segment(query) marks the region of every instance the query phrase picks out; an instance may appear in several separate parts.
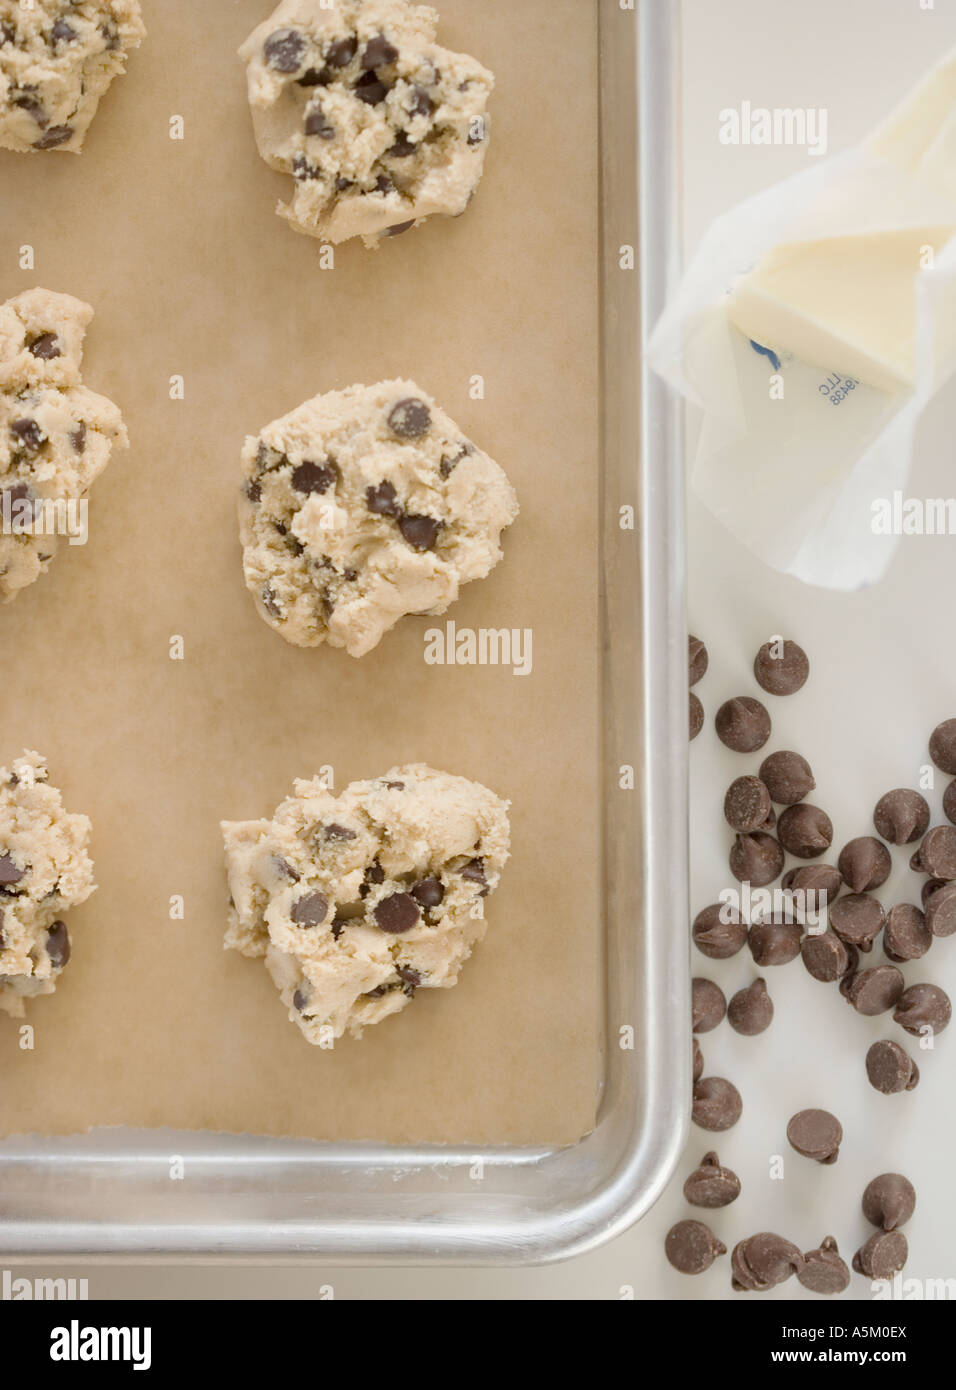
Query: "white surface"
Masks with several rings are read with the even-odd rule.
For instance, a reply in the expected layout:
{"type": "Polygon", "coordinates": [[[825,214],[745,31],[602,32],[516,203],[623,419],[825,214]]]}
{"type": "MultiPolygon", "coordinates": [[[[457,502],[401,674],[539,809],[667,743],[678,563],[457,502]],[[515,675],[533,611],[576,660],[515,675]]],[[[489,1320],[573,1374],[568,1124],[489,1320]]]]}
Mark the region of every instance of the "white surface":
{"type": "MultiPolygon", "coordinates": [[[[723,1138],[695,1130],[675,1181],[640,1226],[595,1255],[543,1270],[339,1270],[328,1268],[71,1268],[89,1277],[91,1297],[317,1297],[330,1284],[338,1298],[617,1299],[629,1287],[637,1298],[755,1298],[731,1294],[728,1257],[694,1280],[671,1271],[663,1256],[663,1236],[675,1220],[704,1214],[684,1204],[682,1181],[710,1146],[742,1177],[742,1198],[710,1221],[727,1245],[762,1229],[775,1230],[809,1249],[833,1233],[847,1260],[869,1232],[858,1206],[868,1178],[897,1167],[912,1179],[918,1192],[906,1277],[955,1276],[956,1218],[949,1187],[950,1156],[956,1144],[956,1024],[940,1038],[935,1055],[917,1054],[924,1079],[913,1095],[881,1097],[866,1082],[862,1061],[869,1043],[881,1035],[912,1043],[894,1024],[857,1017],[834,988],[813,981],[798,962],[765,973],[776,1008],[775,1021],[763,1038],[740,1038],[726,1024],[701,1039],[709,1072],[734,1079],[744,1096],[744,1119],[723,1138]],[[810,1104],[831,1108],[847,1134],[838,1164],[826,1169],[799,1157],[785,1143],[789,1114],[810,1104]],[[771,1182],[767,1171],[772,1154],[784,1155],[785,1178],[771,1182]]],[[[691,502],[691,625],[710,648],[711,667],[698,689],[709,723],[692,748],[693,902],[704,907],[730,882],[725,860],[731,837],[720,816],[724,788],[734,775],[757,769],[760,758],[732,754],[717,742],[711,719],[722,699],[741,693],[759,695],[750,666],[759,644],[777,631],[800,640],[810,655],[813,675],[802,693],[787,700],[764,697],[775,721],[772,748],[795,747],[811,761],[819,786],[813,797],[835,820],[835,849],[853,835],[872,833],[871,808],[885,789],[914,783],[934,723],[956,714],[956,658],[952,639],[956,538],[904,538],[885,580],[870,592],[846,596],[811,591],[762,567],[691,502]]],[[[755,190],[803,167],[808,156],[798,148],[722,147],[716,137],[718,111],[746,99],[765,106],[828,106],[832,152],[856,143],[956,38],[956,0],[937,0],[933,12],[910,0],[685,0],[685,122],[688,244],[692,246],[712,217],[755,190]]],[[[936,407],[921,440],[919,469],[908,490],[921,496],[956,494],[956,401],[936,407]]],[[[937,941],[926,959],[903,968],[908,980],[934,979],[956,997],[956,942],[937,941]]],[[[748,953],[720,964],[694,953],[694,972],[715,978],[729,994],[756,975],[748,953]]],[[[919,880],[905,868],[908,852],[894,850],[895,875],[881,894],[918,895],[919,880]]],[[[763,1298],[810,1297],[793,1281],[763,1298]]],[[[867,1281],[855,1275],[849,1297],[868,1297],[867,1281]]],[[[930,798],[937,818],[945,777],[930,798]]]]}

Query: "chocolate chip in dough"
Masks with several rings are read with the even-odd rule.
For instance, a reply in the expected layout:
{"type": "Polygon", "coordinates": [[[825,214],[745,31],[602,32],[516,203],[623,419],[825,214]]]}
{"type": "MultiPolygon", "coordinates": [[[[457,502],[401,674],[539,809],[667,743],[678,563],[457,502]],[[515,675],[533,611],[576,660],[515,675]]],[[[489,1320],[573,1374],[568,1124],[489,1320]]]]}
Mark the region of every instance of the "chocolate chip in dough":
{"type": "Polygon", "coordinates": [[[323,893],[315,891],[301,897],[293,904],[290,915],[292,921],[298,925],[309,927],[318,925],[325,920],[328,910],[328,900],[323,893]]]}
{"type": "Polygon", "coordinates": [[[768,756],[762,763],[759,770],[759,777],[767,787],[772,801],[779,805],[789,806],[801,801],[817,786],[809,763],[798,753],[788,750],[782,750],[768,756]]]}
{"type": "Polygon", "coordinates": [[[61,17],[56,20],[51,30],[51,39],[55,47],[61,44],[68,44],[78,39],[78,34],[75,28],[65,19],[61,17]]]}
{"type": "Polygon", "coordinates": [[[34,358],[45,361],[54,360],[62,355],[61,345],[58,336],[50,331],[39,336],[30,344],[29,351],[34,358]]]}
{"type": "Polygon", "coordinates": [[[874,837],[865,836],[853,839],[844,846],[838,858],[838,868],[845,882],[853,893],[862,893],[880,887],[890,875],[892,862],[889,852],[884,844],[874,837]]]}
{"type": "Polygon", "coordinates": [[[837,1161],[843,1136],[842,1126],[835,1116],[824,1110],[811,1108],[799,1112],[792,1117],[787,1126],[787,1138],[793,1148],[799,1153],[824,1165],[831,1165],[837,1161]]]}
{"type": "Polygon", "coordinates": [[[700,700],[692,691],[689,696],[689,740],[695,739],[702,729],[704,721],[704,711],[700,700]]]}
{"type": "Polygon", "coordinates": [[[779,696],[795,694],[805,684],[809,674],[809,662],[805,652],[796,642],[775,638],[760,648],[754,663],[754,674],[758,683],[766,692],[779,696]]]}
{"type": "Polygon", "coordinates": [[[692,937],[697,948],[707,957],[713,959],[727,959],[737,954],[747,941],[747,927],[737,909],[729,905],[717,903],[704,908],[695,918],[692,928],[692,937]]]}
{"type": "Polygon", "coordinates": [[[869,952],[885,923],[885,912],[878,900],[868,894],[854,894],[840,897],[829,909],[829,925],[846,945],[855,947],[864,952],[869,952]]]}
{"type": "Polygon", "coordinates": [[[333,42],[325,52],[325,61],[328,66],[335,68],[342,68],[348,66],[356,54],[358,45],[355,36],[347,36],[333,42]]]}
{"type": "Polygon", "coordinates": [[[753,752],[764,746],[771,734],[771,719],[763,705],[753,697],[741,696],[730,700],[721,705],[715,718],[715,726],[719,738],[732,752],[753,752]]]}
{"type": "Polygon", "coordinates": [[[376,486],[369,486],[366,491],[366,508],[373,514],[395,518],[401,515],[401,509],[398,503],[396,490],[390,482],[384,481],[376,486]]]}
{"type": "Polygon", "coordinates": [[[798,858],[805,859],[818,858],[831,846],[833,834],[832,823],[828,815],[818,807],[802,802],[787,807],[779,818],[777,830],[779,840],[785,850],[798,858]]]}
{"type": "Polygon", "coordinates": [[[46,943],[47,954],[54,969],[62,969],[69,962],[71,955],[71,942],[66,924],[62,921],[56,921],[49,927],[46,943]]]}
{"type": "Polygon", "coordinates": [[[737,1291],[754,1292],[765,1291],[784,1282],[803,1267],[805,1257],[793,1243],[774,1233],[761,1232],[737,1244],[732,1253],[732,1287],[737,1291]]]}
{"type": "Polygon", "coordinates": [[[692,635],[688,639],[688,683],[690,687],[696,685],[703,677],[708,669],[709,661],[709,655],[705,644],[698,638],[692,635]]]}
{"type": "Polygon", "coordinates": [[[733,995],[727,1007],[728,1022],[735,1031],[746,1036],[755,1036],[765,1031],[773,1020],[774,1008],[764,980],[759,977],[749,986],[742,989],[733,995]]]}
{"type": "Polygon", "coordinates": [[[935,765],[943,771],[951,775],[956,775],[956,718],[945,721],[938,725],[931,735],[929,742],[929,750],[931,758],[935,765]]]}
{"type": "Polygon", "coordinates": [[[755,964],[761,967],[784,965],[795,959],[801,953],[802,929],[799,924],[781,915],[775,915],[765,920],[755,922],[751,925],[748,936],[750,950],[755,964]]]}
{"type": "Polygon", "coordinates": [[[915,1089],[919,1081],[919,1070],[916,1064],[898,1043],[888,1040],[873,1042],[866,1055],[865,1064],[869,1083],[880,1093],[889,1095],[915,1089]]]}
{"type": "Polygon", "coordinates": [[[901,845],[914,842],[924,835],[930,823],[930,809],[925,799],[918,792],[900,787],[887,793],[876,803],[873,819],[878,835],[890,844],[901,845]]]}
{"type": "Polygon", "coordinates": [[[385,152],[386,156],[393,158],[408,158],[415,154],[418,146],[410,140],[404,131],[400,131],[395,141],[385,152]]]}
{"type": "Polygon", "coordinates": [[[933,828],[925,836],[920,846],[919,857],[920,870],[932,877],[948,881],[956,880],[956,827],[947,825],[933,828]]]}
{"type": "Polygon", "coordinates": [[[26,869],[19,868],[8,851],[0,855],[0,886],[4,887],[16,885],[25,877],[26,869]]]}
{"type": "Polygon", "coordinates": [[[388,934],[402,934],[412,929],[420,921],[420,910],[418,904],[409,894],[397,893],[385,897],[375,906],[373,914],[376,922],[380,929],[388,934]]]}
{"type": "Polygon", "coordinates": [[[398,49],[387,40],[384,34],[379,34],[368,41],[362,57],[362,69],[371,70],[380,66],[386,66],[394,63],[399,55],[398,49]]]}
{"type": "Polygon", "coordinates": [[[899,999],[893,1016],[895,1021],[907,1032],[914,1036],[935,1036],[947,1027],[951,1018],[951,1003],[947,994],[937,985],[919,982],[905,989],[899,999]]]}
{"type": "Polygon", "coordinates": [[[355,83],[354,91],[357,98],[367,104],[372,105],[377,105],[384,101],[389,89],[386,84],[379,79],[374,71],[368,71],[355,83]]]}
{"type": "Polygon", "coordinates": [[[834,983],[841,979],[847,972],[851,964],[851,957],[847,947],[834,932],[828,930],[819,934],[807,934],[803,939],[801,945],[801,953],[805,967],[810,975],[819,982],[834,983]]]}
{"type": "Polygon", "coordinates": [[[908,1254],[908,1242],[901,1231],[878,1231],[872,1235],[853,1257],[853,1270],[874,1280],[889,1280],[904,1267],[908,1254]]]}
{"type": "Polygon", "coordinates": [[[724,817],[733,830],[743,833],[759,830],[766,822],[771,811],[771,800],[769,791],[762,781],[754,776],[743,776],[734,780],[728,789],[723,804],[724,817]]]}
{"type": "Polygon", "coordinates": [[[932,943],[933,935],[923,911],[912,904],[898,904],[893,907],[887,915],[884,931],[884,951],[890,960],[898,963],[921,958],[929,949],[932,943]]]}
{"type": "Polygon", "coordinates": [[[32,451],[38,450],[43,442],[43,436],[39,426],[34,419],[23,417],[12,421],[10,427],[11,431],[17,438],[23,447],[32,451]]]}
{"type": "Polygon", "coordinates": [[[785,857],[780,844],[774,837],[762,831],[737,836],[730,852],[729,863],[732,874],[739,882],[749,882],[754,887],[763,887],[773,882],[783,871],[785,857]]]}
{"type": "Polygon", "coordinates": [[[399,522],[399,528],[405,540],[415,551],[424,552],[434,550],[442,525],[441,521],[426,515],[404,515],[399,522]]]}
{"type": "Polygon", "coordinates": [[[724,1078],[714,1077],[703,1077],[694,1085],[693,1092],[692,1119],[699,1127],[712,1132],[719,1132],[729,1129],[739,1121],[742,1111],[742,1099],[736,1087],[724,1078]]]}
{"type": "Polygon", "coordinates": [[[956,934],[956,883],[944,882],[936,886],[927,896],[925,903],[925,920],[927,928],[933,936],[943,937],[956,934]]]}
{"type": "Polygon", "coordinates": [[[726,1246],[701,1222],[694,1220],[684,1220],[672,1226],[665,1239],[665,1254],[671,1265],[681,1273],[691,1275],[702,1273],[712,1265],[715,1258],[726,1253],[726,1246]]]}
{"type": "Polygon", "coordinates": [[[822,1242],[819,1248],[807,1252],[804,1257],[805,1263],[797,1272],[797,1279],[802,1286],[812,1292],[828,1296],[833,1296],[844,1292],[851,1282],[850,1269],[840,1255],[836,1240],[831,1236],[827,1236],[822,1242]]]}
{"type": "Polygon", "coordinates": [[[865,1188],[862,1198],[862,1210],[867,1221],[885,1231],[893,1231],[906,1224],[914,1214],[916,1202],[916,1192],[911,1182],[899,1173],[886,1173],[874,1178],[865,1188]]]}
{"type": "MultiPolygon", "coordinates": [[[[324,494],[336,481],[336,470],[331,463],[320,464],[307,460],[294,467],[291,477],[292,487],[301,494],[324,494]]],[[[385,488],[391,485],[383,484],[385,488]]]]}
{"type": "Polygon", "coordinates": [[[76,453],[81,455],[85,452],[87,437],[87,426],[81,421],[76,428],[69,436],[72,445],[76,453]]]}
{"type": "Polygon", "coordinates": [[[306,48],[305,38],[299,31],[289,28],[275,30],[265,41],[264,54],[267,66],[278,72],[289,74],[297,71],[301,65],[306,48]]]}
{"type": "Polygon", "coordinates": [[[906,984],[902,975],[895,965],[881,965],[874,968],[858,972],[848,987],[846,997],[857,1012],[865,1016],[874,1017],[895,1008],[906,984]]]}
{"type": "Polygon", "coordinates": [[[740,1179],[733,1171],[721,1165],[717,1154],[711,1151],[705,1154],[696,1170],[689,1175],[683,1186],[683,1193],[689,1204],[708,1209],[719,1209],[732,1203],[739,1196],[741,1189],[740,1179]]]}
{"type": "Polygon", "coordinates": [[[320,105],[313,104],[306,111],[304,126],[304,133],[308,136],[329,140],[334,139],[337,133],[334,124],[328,119],[320,105]]]}
{"type": "Polygon", "coordinates": [[[445,894],[445,890],[439,878],[432,876],[421,880],[412,887],[411,894],[420,905],[427,909],[439,906],[442,902],[445,894]]]}
{"type": "Polygon", "coordinates": [[[718,1026],[726,1014],[726,1001],[722,990],[712,981],[699,977],[692,980],[692,1033],[705,1033],[718,1026]]]}
{"type": "Polygon", "coordinates": [[[388,426],[396,436],[403,439],[416,439],[425,435],[431,427],[431,417],[429,408],[424,401],[414,398],[405,398],[394,405],[388,416],[388,426]]]}

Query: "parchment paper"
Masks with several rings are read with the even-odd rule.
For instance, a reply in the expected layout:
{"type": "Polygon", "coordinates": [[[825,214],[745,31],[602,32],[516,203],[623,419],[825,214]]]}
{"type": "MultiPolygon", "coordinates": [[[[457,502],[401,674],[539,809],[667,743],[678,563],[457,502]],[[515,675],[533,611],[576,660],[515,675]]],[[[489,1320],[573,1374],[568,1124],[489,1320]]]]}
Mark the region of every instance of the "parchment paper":
{"type": "Polygon", "coordinates": [[[150,36],[103,103],[83,155],[0,156],[0,300],[36,284],[87,298],[95,307],[84,380],[122,405],[133,443],[94,488],[87,548],[62,546],[50,573],[0,614],[4,650],[0,762],[31,746],[45,752],[69,808],[92,816],[98,892],[69,918],[75,953],[55,995],[28,1006],[36,1048],[20,1050],[18,1024],[0,1014],[0,1131],[64,1133],[117,1124],[388,1141],[571,1142],[592,1127],[599,1078],[598,459],[596,6],[576,0],[443,0],[440,42],[472,52],[497,73],[492,147],[479,197],[460,220],[439,220],[370,254],[358,243],[337,248],[334,271],[319,270],[319,244],[293,233],[273,213],[285,181],[258,160],[236,47],[272,7],[268,0],[155,0],[144,5],[150,36]],[[523,516],[505,538],[506,561],[447,614],[461,626],[534,628],[534,674],[520,678],[503,668],[426,667],[422,619],[409,619],[360,663],[341,652],[295,650],[262,623],[242,582],[235,510],[241,439],[318,391],[401,374],[416,378],[507,470],[521,497],[523,516]],[[481,780],[512,800],[513,858],[488,909],[489,933],[452,991],[423,992],[403,1014],[328,1052],[309,1047],[289,1021],[263,966],[222,950],[226,895],[219,821],[269,815],[296,778],[333,764],[337,788],[413,759],[481,780]],[[36,272],[18,269],[19,247],[35,246],[36,272]],[[184,896],[185,920],[169,920],[169,898],[184,896]],[[169,379],[184,376],[185,400],[170,400],[169,379]],[[185,140],[169,139],[170,117],[184,117],[185,140]],[[184,637],[185,660],[170,660],[170,637],[184,637]],[[485,400],[470,399],[470,378],[484,377],[485,400]]]}

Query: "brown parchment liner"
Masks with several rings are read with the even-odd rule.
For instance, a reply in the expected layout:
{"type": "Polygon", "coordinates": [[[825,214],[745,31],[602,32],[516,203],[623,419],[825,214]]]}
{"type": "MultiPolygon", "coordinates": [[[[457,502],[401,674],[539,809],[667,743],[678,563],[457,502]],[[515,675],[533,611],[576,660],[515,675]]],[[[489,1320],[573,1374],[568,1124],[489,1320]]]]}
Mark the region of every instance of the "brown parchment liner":
{"type": "Polygon", "coordinates": [[[94,305],[84,380],[122,405],[132,442],[93,489],[87,548],[63,546],[49,574],[0,613],[4,651],[0,763],[33,746],[45,753],[69,808],[92,816],[98,892],[69,918],[75,953],[55,995],[28,1006],[36,1047],[21,1051],[18,1023],[0,1014],[0,1132],[72,1133],[103,1125],[163,1126],[335,1139],[531,1144],[574,1141],[593,1125],[600,1067],[599,900],[597,6],[581,0],[443,0],[440,42],[471,52],[496,72],[492,145],[480,193],[464,217],[432,223],[371,253],[356,242],[336,249],[334,271],[319,270],[319,243],[293,233],[272,210],[286,183],[257,157],[236,47],[272,7],[268,0],[146,0],[149,37],[102,104],[83,155],[0,156],[0,299],[37,284],[78,295],[94,305]],[[505,560],[488,580],[468,586],[448,616],[461,626],[533,628],[534,671],[425,666],[422,619],[407,620],[359,663],[340,651],[293,649],[261,621],[242,582],[235,510],[241,439],[318,391],[402,374],[417,379],[510,474],[523,514],[505,538],[505,560]],[[298,777],[333,764],[337,787],[416,759],[482,781],[512,801],[513,857],[488,908],[489,932],[452,991],[422,992],[406,1012],[327,1052],[309,1047],[289,1021],[263,966],[222,950],[226,894],[219,821],[268,815],[298,777]],[[36,271],[18,269],[21,245],[35,247],[36,271]],[[169,898],[184,896],[185,920],[169,920],[169,898]],[[185,400],[170,400],[169,379],[184,376],[185,400]],[[185,660],[169,660],[171,636],[185,639],[185,660]],[[169,139],[170,117],[184,117],[185,140],[169,139]],[[485,400],[470,398],[474,374],[484,378],[485,400]]]}

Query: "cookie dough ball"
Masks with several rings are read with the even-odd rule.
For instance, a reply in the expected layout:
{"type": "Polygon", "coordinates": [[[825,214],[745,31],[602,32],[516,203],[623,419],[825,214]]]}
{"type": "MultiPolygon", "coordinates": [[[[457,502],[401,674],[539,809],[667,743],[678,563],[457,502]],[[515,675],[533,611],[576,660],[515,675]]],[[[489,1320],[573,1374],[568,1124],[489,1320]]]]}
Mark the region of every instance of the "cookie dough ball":
{"type": "Polygon", "coordinates": [[[109,400],[90,391],[80,382],[84,333],[94,314],[90,306],[70,296],[35,288],[0,305],[0,602],[9,602],[48,569],[64,536],[80,542],[86,535],[86,501],[93,483],[109,463],[113,449],[127,447],[127,433],[119,409],[109,400]]]}
{"type": "Polygon", "coordinates": [[[403,0],[341,0],[332,8],[316,0],[284,0],[239,50],[248,67],[248,91],[258,149],[269,166],[294,177],[293,197],[276,210],[298,231],[336,244],[361,235],[367,247],[405,231],[435,213],[456,216],[464,212],[480,181],[490,132],[486,106],[494,81],[492,74],[468,55],[451,52],[434,43],[438,16],[433,9],[403,0]]]}
{"type": "Polygon", "coordinates": [[[45,759],[37,752],[27,751],[8,768],[0,768],[0,1009],[16,1018],[24,1015],[24,1000],[54,992],[60,974],[70,959],[71,940],[62,916],[71,908],[85,901],[94,890],[93,865],[87,852],[92,827],[87,816],[66,812],[60,792],[49,783],[45,759]]]}
{"type": "Polygon", "coordinates": [[[0,0],[0,147],[22,152],[53,150],[80,151],[100,100],[116,76],[124,71],[127,54],[139,45],[146,33],[138,0],[32,0],[28,6],[21,0],[0,0]]]}
{"type": "Polygon", "coordinates": [[[455,986],[462,965],[485,932],[484,899],[496,888],[509,852],[508,804],[480,784],[417,764],[395,768],[378,780],[352,783],[337,797],[318,779],[296,781],[294,794],[280,805],[272,819],[222,824],[231,897],[225,946],[264,960],[290,1015],[310,1043],[323,1044],[348,1032],[359,1038],[364,1028],[406,1008],[418,990],[455,986]]]}
{"type": "Polygon", "coordinates": [[[242,456],[245,479],[239,506],[246,583],[266,621],[293,645],[344,647],[354,657],[364,656],[405,614],[444,614],[466,582],[485,577],[501,558],[500,534],[518,515],[517,499],[506,476],[413,381],[393,380],[317,396],[247,440],[242,456]]]}

